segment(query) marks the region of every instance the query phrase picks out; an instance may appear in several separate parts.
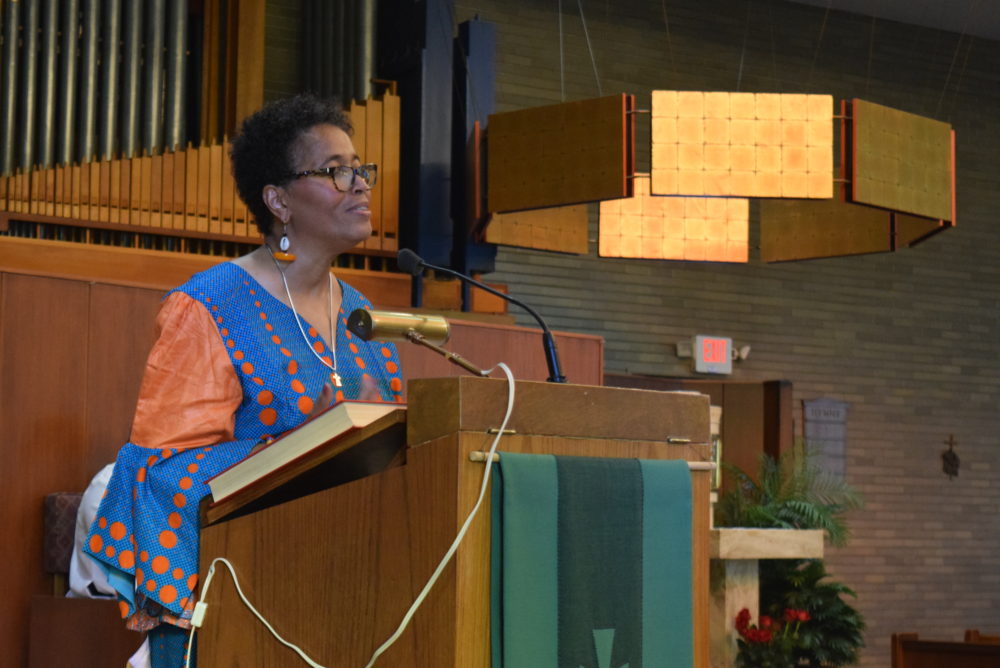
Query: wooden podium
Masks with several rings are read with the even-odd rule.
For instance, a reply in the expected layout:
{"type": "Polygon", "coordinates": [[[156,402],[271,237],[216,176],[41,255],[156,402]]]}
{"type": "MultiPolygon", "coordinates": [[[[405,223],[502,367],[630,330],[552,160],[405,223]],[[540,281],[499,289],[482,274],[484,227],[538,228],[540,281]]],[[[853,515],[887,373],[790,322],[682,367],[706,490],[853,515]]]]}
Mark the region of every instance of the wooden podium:
{"type": "MultiPolygon", "coordinates": [[[[470,461],[470,452],[488,450],[507,407],[507,382],[502,380],[461,377],[411,380],[405,442],[386,469],[354,481],[204,527],[201,533],[201,578],[214,558],[226,557],[234,566],[245,594],[281,635],[302,648],[313,660],[327,667],[362,667],[395,628],[449,546],[478,496],[484,464],[470,461]]],[[[500,451],[628,458],[708,460],[709,404],[705,395],[518,381],[514,409],[500,451]]],[[[488,496],[461,546],[401,638],[375,664],[397,668],[489,668],[489,582],[490,509],[488,496]]],[[[304,664],[266,630],[239,600],[230,576],[220,566],[207,597],[208,611],[198,637],[198,661],[201,666],[287,666],[304,664]]],[[[697,668],[708,668],[709,469],[692,470],[694,655],[697,668]]]]}

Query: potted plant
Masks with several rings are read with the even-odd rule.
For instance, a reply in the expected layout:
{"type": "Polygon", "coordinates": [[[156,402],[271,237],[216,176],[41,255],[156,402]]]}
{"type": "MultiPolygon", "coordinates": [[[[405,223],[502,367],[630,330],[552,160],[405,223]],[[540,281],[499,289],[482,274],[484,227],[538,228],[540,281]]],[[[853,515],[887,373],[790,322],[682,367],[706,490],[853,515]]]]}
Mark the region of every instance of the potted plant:
{"type": "MultiPolygon", "coordinates": [[[[752,662],[763,660],[756,655],[787,651],[791,656],[790,666],[831,667],[852,665],[857,662],[859,649],[864,645],[862,633],[865,627],[862,615],[846,601],[844,597],[857,597],[846,585],[831,581],[822,560],[792,560],[760,560],[760,609],[764,613],[756,627],[745,620],[745,630],[756,630],[749,638],[741,633],[738,660],[741,666],[761,665],[752,662]],[[773,631],[769,643],[760,642],[764,619],[772,625],[783,619],[780,629],[784,640],[777,642],[773,631]],[[800,619],[790,631],[786,610],[803,611],[808,619],[800,619]]],[[[846,512],[862,505],[861,497],[845,482],[820,470],[809,455],[807,447],[801,444],[778,460],[762,455],[756,478],[736,467],[726,467],[735,477],[734,487],[723,495],[716,507],[716,526],[803,529],[823,529],[832,545],[843,546],[850,535],[844,517],[846,512]]]]}

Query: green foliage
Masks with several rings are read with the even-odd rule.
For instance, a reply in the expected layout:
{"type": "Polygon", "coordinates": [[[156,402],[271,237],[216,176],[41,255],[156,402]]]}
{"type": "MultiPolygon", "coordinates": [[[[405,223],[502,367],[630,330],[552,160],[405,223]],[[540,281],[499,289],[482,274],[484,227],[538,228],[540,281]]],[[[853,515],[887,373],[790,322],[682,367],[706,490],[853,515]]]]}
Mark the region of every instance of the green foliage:
{"type": "MultiPolygon", "coordinates": [[[[823,529],[832,545],[843,546],[850,535],[843,515],[848,511],[863,506],[860,497],[849,485],[821,470],[813,463],[806,447],[800,444],[795,451],[777,461],[766,455],[762,456],[756,478],[736,467],[726,466],[735,479],[734,488],[723,495],[716,505],[716,526],[805,529],[823,529]]],[[[861,614],[844,600],[844,596],[857,597],[846,585],[830,581],[822,560],[761,560],[760,565],[761,611],[776,616],[790,608],[808,611],[811,619],[801,625],[794,653],[799,664],[815,668],[852,665],[857,662],[859,649],[864,646],[863,634],[865,623],[861,614]]]]}
{"type": "Polygon", "coordinates": [[[777,461],[767,455],[762,455],[759,462],[759,471],[756,478],[735,466],[726,465],[726,470],[736,479],[733,489],[723,495],[716,505],[716,526],[765,528],[824,529],[832,545],[841,546],[845,544],[849,534],[843,514],[862,505],[860,497],[849,485],[814,465],[806,447],[798,446],[794,452],[784,455],[777,461]]]}
{"type": "Polygon", "coordinates": [[[801,625],[795,654],[800,666],[807,665],[813,668],[852,665],[857,662],[859,649],[864,646],[863,634],[865,623],[861,614],[844,600],[844,596],[857,597],[852,590],[841,583],[830,581],[822,560],[762,560],[760,564],[761,608],[777,615],[779,611],[789,608],[801,609],[809,612],[810,620],[801,625]]]}

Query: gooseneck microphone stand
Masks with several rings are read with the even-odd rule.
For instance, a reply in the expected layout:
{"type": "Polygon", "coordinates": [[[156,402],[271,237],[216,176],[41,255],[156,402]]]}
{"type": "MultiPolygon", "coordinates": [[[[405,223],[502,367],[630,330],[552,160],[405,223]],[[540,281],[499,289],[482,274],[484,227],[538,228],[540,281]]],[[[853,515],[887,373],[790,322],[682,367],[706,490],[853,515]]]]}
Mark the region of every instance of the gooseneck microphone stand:
{"type": "Polygon", "coordinates": [[[426,262],[410,249],[401,249],[397,256],[397,262],[400,269],[414,276],[420,275],[424,269],[429,269],[455,277],[501,298],[522,308],[535,318],[542,330],[543,347],[549,375],[548,382],[566,383],[566,378],[561,372],[557,349],[552,333],[542,318],[534,309],[523,302],[499,291],[471,277],[451,269],[430,264],[426,262]]]}

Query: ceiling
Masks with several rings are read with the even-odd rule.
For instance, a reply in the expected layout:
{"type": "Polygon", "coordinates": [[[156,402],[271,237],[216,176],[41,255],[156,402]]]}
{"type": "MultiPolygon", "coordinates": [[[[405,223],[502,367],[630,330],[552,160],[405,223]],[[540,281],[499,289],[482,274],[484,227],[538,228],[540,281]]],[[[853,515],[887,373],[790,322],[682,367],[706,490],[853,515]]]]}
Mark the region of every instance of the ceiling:
{"type": "Polygon", "coordinates": [[[936,28],[952,32],[969,34],[993,40],[1000,40],[1000,9],[996,0],[792,0],[798,2],[883,19],[936,28]]]}

